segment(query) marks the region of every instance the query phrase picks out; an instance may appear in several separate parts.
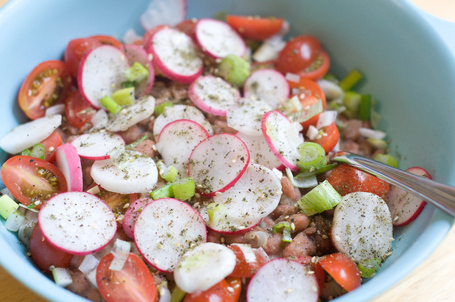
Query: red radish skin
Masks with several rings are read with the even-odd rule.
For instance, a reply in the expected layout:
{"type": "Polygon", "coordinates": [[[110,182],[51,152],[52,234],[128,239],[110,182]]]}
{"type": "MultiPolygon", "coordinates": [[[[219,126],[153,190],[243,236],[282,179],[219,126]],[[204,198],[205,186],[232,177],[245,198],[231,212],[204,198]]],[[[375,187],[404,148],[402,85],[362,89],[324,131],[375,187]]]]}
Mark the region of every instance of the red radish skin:
{"type": "Polygon", "coordinates": [[[145,206],[152,200],[148,198],[140,198],[131,203],[124,215],[124,218],[122,222],[123,229],[126,235],[130,236],[129,237],[134,239],[134,226],[137,219],[140,214],[145,206]]]}
{"type": "Polygon", "coordinates": [[[162,198],[151,202],[142,210],[136,221],[134,229],[134,237],[137,248],[147,262],[158,270],[165,272],[172,272],[185,252],[194,247],[206,241],[207,233],[206,227],[203,219],[191,206],[186,203],[173,198],[162,198]]]}
{"type": "Polygon", "coordinates": [[[235,30],[226,23],[218,20],[210,19],[200,19],[196,24],[196,38],[200,48],[212,58],[222,58],[230,54],[233,54],[239,57],[245,56],[246,47],[245,43],[235,30]]]}
{"type": "Polygon", "coordinates": [[[240,94],[238,90],[234,88],[228,83],[219,77],[209,76],[200,76],[191,84],[188,91],[189,97],[196,106],[203,111],[218,116],[226,116],[228,108],[237,102],[240,98],[240,94]]]}
{"type": "Polygon", "coordinates": [[[71,141],[71,143],[76,149],[78,155],[87,159],[92,160],[102,160],[110,158],[110,152],[117,148],[124,148],[125,144],[124,140],[120,135],[108,132],[92,132],[94,133],[84,134],[71,141]]]}
{"type": "Polygon", "coordinates": [[[124,70],[128,69],[129,65],[125,55],[122,51],[115,47],[110,45],[103,45],[89,51],[82,59],[79,66],[78,77],[78,86],[83,97],[91,104],[98,109],[102,107],[100,100],[105,96],[111,96],[113,92],[121,88],[121,83],[126,81],[124,70]]]}
{"type": "Polygon", "coordinates": [[[153,55],[153,64],[156,69],[165,76],[174,81],[185,84],[189,84],[202,74],[203,68],[203,64],[202,60],[199,56],[197,47],[191,38],[187,35],[173,28],[164,27],[155,32],[150,38],[149,48],[146,50],[153,55]]]}
{"type": "Polygon", "coordinates": [[[233,186],[240,178],[246,170],[250,161],[250,155],[247,147],[244,142],[234,135],[224,133],[211,136],[197,145],[191,154],[188,167],[188,175],[194,179],[198,192],[205,196],[210,197],[224,192],[233,186]]]}
{"type": "Polygon", "coordinates": [[[299,133],[296,129],[293,124],[285,115],[278,111],[271,111],[263,115],[261,126],[262,131],[267,143],[271,150],[282,164],[293,171],[298,171],[299,169],[297,165],[300,155],[297,150],[297,146],[304,141],[299,137],[299,133]]]}
{"type": "Polygon", "coordinates": [[[141,15],[140,20],[142,26],[146,31],[158,25],[164,24],[174,26],[186,19],[187,7],[187,0],[152,0],[149,5],[145,12],[141,15]]]}
{"type": "Polygon", "coordinates": [[[117,227],[116,218],[109,206],[96,196],[85,192],[66,192],[57,195],[46,202],[39,212],[38,221],[43,235],[50,244],[61,250],[74,255],[87,255],[100,250],[106,246],[116,234],[117,227]]]}
{"type": "Polygon", "coordinates": [[[289,97],[290,89],[289,84],[285,77],[278,71],[271,69],[259,69],[251,74],[246,80],[244,86],[244,98],[253,98],[265,101],[273,109],[275,109],[285,102],[289,97]]]}
{"type": "Polygon", "coordinates": [[[68,191],[74,191],[79,192],[83,191],[83,177],[82,170],[81,161],[76,149],[72,144],[67,143],[60,146],[56,149],[56,160],[57,166],[62,173],[65,177],[67,183],[68,191]]]}
{"type": "Polygon", "coordinates": [[[265,302],[269,301],[294,302],[298,301],[305,302],[314,302],[318,301],[318,285],[315,274],[309,274],[307,269],[303,264],[283,258],[278,258],[268,262],[259,269],[249,282],[247,292],[247,302],[265,302]]]}
{"type": "Polygon", "coordinates": [[[208,131],[199,124],[191,120],[181,119],[172,122],[166,125],[161,132],[155,147],[162,157],[164,164],[168,166],[172,165],[178,170],[180,177],[188,177],[188,163],[190,155],[196,146],[202,141],[209,137],[208,131]]]}
{"type": "Polygon", "coordinates": [[[124,51],[127,57],[129,65],[133,65],[136,61],[141,64],[148,69],[149,74],[148,78],[139,84],[136,85],[135,89],[135,93],[136,97],[140,97],[149,94],[149,93],[153,86],[155,77],[155,71],[152,62],[152,56],[147,53],[144,48],[138,45],[133,44],[129,44],[124,46],[124,51]]]}
{"type": "MultiPolygon", "coordinates": [[[[387,204],[390,210],[393,223],[394,226],[404,226],[415,220],[420,214],[424,208],[427,203],[419,197],[413,195],[407,192],[402,189],[392,185],[388,195],[387,204]]],[[[411,167],[405,171],[425,178],[432,179],[431,175],[424,169],[419,167],[411,167]]]]}

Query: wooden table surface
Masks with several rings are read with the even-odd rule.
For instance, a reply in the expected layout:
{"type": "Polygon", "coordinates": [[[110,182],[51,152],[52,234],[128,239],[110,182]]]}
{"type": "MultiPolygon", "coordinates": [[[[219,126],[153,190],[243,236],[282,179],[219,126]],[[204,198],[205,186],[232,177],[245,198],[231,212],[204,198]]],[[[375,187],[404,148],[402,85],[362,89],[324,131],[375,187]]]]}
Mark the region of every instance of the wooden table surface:
{"type": "MultiPolygon", "coordinates": [[[[454,226],[442,243],[430,257],[401,282],[379,297],[373,300],[374,302],[391,301],[411,301],[416,302],[439,301],[455,301],[455,291],[453,288],[453,283],[455,271],[455,261],[452,259],[455,247],[455,228],[454,226]]],[[[0,302],[23,301],[29,301],[44,302],[46,301],[29,290],[18,282],[0,267],[0,302]]],[[[429,12],[446,20],[455,21],[455,0],[411,0],[416,4],[429,12]]],[[[7,0],[0,0],[0,8],[7,0]]]]}

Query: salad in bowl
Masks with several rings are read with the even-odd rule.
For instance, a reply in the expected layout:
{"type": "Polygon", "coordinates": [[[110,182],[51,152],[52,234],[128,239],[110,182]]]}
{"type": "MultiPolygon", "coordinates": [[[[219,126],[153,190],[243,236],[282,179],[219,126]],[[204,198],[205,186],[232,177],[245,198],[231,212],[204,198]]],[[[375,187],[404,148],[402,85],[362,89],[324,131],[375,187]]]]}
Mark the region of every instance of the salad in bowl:
{"type": "MultiPolygon", "coordinates": [[[[373,176],[344,165],[332,164],[330,158],[342,150],[358,153],[397,167],[401,158],[390,153],[392,140],[380,127],[379,101],[374,94],[359,88],[369,80],[360,67],[341,73],[333,73],[331,53],[314,33],[308,32],[288,36],[293,23],[280,16],[221,13],[194,18],[187,12],[186,2],[153,0],[139,17],[144,34],[130,29],[120,38],[104,33],[73,36],[65,44],[62,57],[33,63],[19,89],[17,103],[20,113],[27,118],[0,139],[0,146],[8,155],[0,169],[4,187],[0,201],[0,213],[5,220],[5,228],[17,235],[35,266],[61,287],[91,301],[209,301],[215,297],[223,301],[305,301],[330,300],[358,290],[362,283],[381,275],[384,266],[393,261],[395,239],[427,209],[424,202],[373,176]]],[[[424,168],[413,165],[408,171],[421,176],[432,178],[424,168]]]]}

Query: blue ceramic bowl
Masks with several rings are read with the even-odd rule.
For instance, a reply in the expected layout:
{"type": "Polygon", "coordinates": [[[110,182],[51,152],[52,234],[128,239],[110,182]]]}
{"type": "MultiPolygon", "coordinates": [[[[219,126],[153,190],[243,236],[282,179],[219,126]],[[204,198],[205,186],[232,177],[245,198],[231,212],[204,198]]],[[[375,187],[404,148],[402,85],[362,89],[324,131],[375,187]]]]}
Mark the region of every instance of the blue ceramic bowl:
{"type": "MultiPolygon", "coordinates": [[[[352,0],[337,1],[329,0],[250,0],[188,0],[188,17],[210,16],[219,11],[241,14],[276,15],[288,19],[292,27],[292,34],[305,33],[317,36],[332,58],[332,72],[340,78],[353,68],[359,68],[366,76],[366,81],[361,90],[371,94],[379,101],[382,117],[381,128],[390,135],[392,154],[400,158],[400,164],[402,168],[418,165],[429,171],[437,181],[455,186],[455,136],[447,134],[455,127],[455,84],[455,62],[453,54],[440,35],[416,7],[404,0],[376,1],[352,0]]],[[[56,1],[50,0],[11,0],[0,10],[0,80],[1,86],[0,137],[4,136],[14,126],[26,120],[15,101],[21,83],[30,70],[42,61],[61,58],[69,39],[97,34],[112,35],[121,38],[126,29],[133,28],[142,33],[138,18],[147,6],[149,0],[99,0],[95,1],[81,0],[56,1]]],[[[417,220],[408,226],[395,231],[394,251],[375,278],[353,292],[341,297],[337,301],[366,301],[378,295],[395,284],[426,258],[442,240],[454,222],[449,216],[429,205],[424,210],[417,220]]],[[[81,298],[57,286],[38,271],[25,255],[25,249],[18,242],[17,238],[0,224],[0,264],[21,282],[34,291],[51,301],[86,301],[81,298]]],[[[6,159],[6,153],[0,153],[1,163],[6,159]]],[[[452,24],[440,24],[448,29],[453,28],[452,24]]]]}

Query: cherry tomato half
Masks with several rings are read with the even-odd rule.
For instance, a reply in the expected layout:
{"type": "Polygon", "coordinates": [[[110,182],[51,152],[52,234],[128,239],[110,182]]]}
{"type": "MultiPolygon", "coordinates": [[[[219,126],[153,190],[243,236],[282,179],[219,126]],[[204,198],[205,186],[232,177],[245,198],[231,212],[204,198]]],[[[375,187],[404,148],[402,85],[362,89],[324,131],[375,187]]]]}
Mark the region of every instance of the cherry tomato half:
{"type": "Polygon", "coordinates": [[[329,183],[343,196],[350,193],[355,192],[368,192],[373,193],[379,196],[386,201],[390,186],[388,183],[372,175],[349,166],[346,164],[341,164],[341,165],[332,170],[328,178],[329,183]]]}
{"type": "Polygon", "coordinates": [[[86,100],[81,94],[78,90],[74,90],[76,91],[71,92],[65,100],[65,113],[69,123],[72,126],[79,129],[85,125],[85,124],[90,123],[92,118],[96,111],[92,105],[86,101],[86,100]]]}
{"type": "Polygon", "coordinates": [[[226,279],[221,281],[210,288],[208,290],[197,293],[187,294],[182,302],[211,302],[215,301],[232,302],[237,302],[241,291],[241,278],[227,277],[226,279]]]}
{"type": "Polygon", "coordinates": [[[66,97],[70,90],[72,85],[72,80],[67,70],[65,63],[57,60],[50,60],[42,63],[35,67],[28,75],[20,88],[18,100],[20,107],[27,116],[28,117],[33,120],[44,116],[47,108],[58,103],[66,97]]]}
{"type": "Polygon", "coordinates": [[[5,185],[17,200],[26,205],[40,201],[36,208],[40,208],[41,204],[45,202],[56,194],[67,191],[67,187],[65,178],[58,168],[47,161],[28,156],[14,156],[9,159],[2,165],[1,172],[1,178],[5,185]]]}
{"type": "Polygon", "coordinates": [[[77,79],[79,64],[82,58],[86,53],[95,48],[102,45],[98,40],[91,38],[77,38],[79,39],[74,39],[69,42],[65,50],[64,56],[64,60],[71,76],[77,79]]]}
{"type": "Polygon", "coordinates": [[[228,15],[226,18],[227,23],[237,31],[243,38],[247,39],[258,40],[262,41],[278,33],[281,29],[283,25],[284,20],[279,18],[264,18],[248,16],[244,16],[228,15]]]}
{"type": "Polygon", "coordinates": [[[339,131],[334,121],[333,123],[326,127],[319,129],[323,132],[322,133],[321,137],[315,140],[312,141],[316,143],[317,143],[323,147],[326,153],[330,152],[336,145],[338,143],[340,136],[339,131]]]}
{"type": "Polygon", "coordinates": [[[48,243],[43,235],[38,223],[37,223],[34,228],[30,237],[30,253],[33,260],[36,265],[43,271],[49,273],[51,272],[50,268],[52,265],[56,267],[65,267],[65,268],[70,266],[73,255],[67,253],[60,250],[48,243]]]}
{"type": "Polygon", "coordinates": [[[55,153],[56,148],[62,145],[62,138],[60,134],[56,131],[53,131],[50,136],[41,142],[41,143],[44,147],[45,151],[45,155],[44,160],[51,163],[54,161],[56,156],[55,153]]]}
{"type": "Polygon", "coordinates": [[[360,272],[356,264],[347,256],[343,254],[339,253],[334,253],[321,257],[318,262],[326,272],[334,278],[334,280],[346,290],[351,291],[357,288],[361,285],[361,281],[360,272]]]}
{"type": "Polygon", "coordinates": [[[256,257],[256,262],[248,262],[244,254],[241,249],[238,245],[231,245],[227,247],[234,252],[236,256],[236,265],[233,271],[229,276],[236,277],[240,277],[251,278],[256,272],[256,271],[266,263],[266,259],[259,253],[258,253],[256,249],[252,249],[256,257]]]}
{"type": "Polygon", "coordinates": [[[96,281],[100,292],[104,299],[109,302],[138,301],[155,301],[157,297],[157,291],[153,277],[145,263],[141,259],[141,258],[132,253],[130,253],[122,269],[118,271],[108,269],[109,268],[115,256],[111,253],[102,258],[97,266],[96,275],[96,281]]]}
{"type": "Polygon", "coordinates": [[[88,38],[94,39],[100,42],[101,44],[106,45],[110,45],[122,50],[123,50],[123,44],[117,39],[111,36],[105,35],[95,35],[88,38]]]}
{"type": "Polygon", "coordinates": [[[106,190],[98,185],[100,191],[97,193],[95,195],[105,202],[112,210],[116,214],[123,214],[128,210],[128,205],[132,203],[139,198],[137,193],[129,194],[123,194],[111,192],[106,190]]]}

